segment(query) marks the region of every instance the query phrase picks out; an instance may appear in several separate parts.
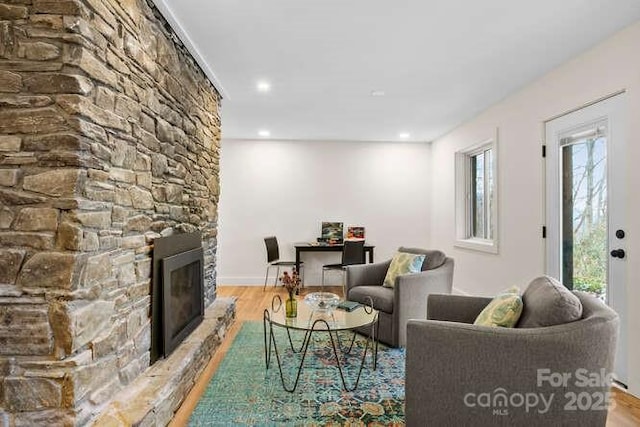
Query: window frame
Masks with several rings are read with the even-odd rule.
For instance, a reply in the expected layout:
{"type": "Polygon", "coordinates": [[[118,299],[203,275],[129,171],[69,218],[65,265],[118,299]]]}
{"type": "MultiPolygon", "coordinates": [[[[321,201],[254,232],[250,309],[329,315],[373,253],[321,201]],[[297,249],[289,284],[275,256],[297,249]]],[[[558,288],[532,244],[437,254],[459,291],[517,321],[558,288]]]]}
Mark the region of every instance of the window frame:
{"type": "MultiPolygon", "coordinates": [[[[456,233],[454,246],[484,252],[498,254],[498,205],[498,155],[497,132],[496,136],[455,152],[456,196],[455,210],[456,216],[456,233]],[[473,205],[474,199],[471,193],[474,184],[474,174],[472,168],[472,158],[487,151],[491,149],[492,195],[492,204],[484,207],[484,215],[489,215],[489,220],[483,222],[483,227],[493,231],[491,238],[484,238],[474,237],[474,226],[473,205]]],[[[484,163],[484,172],[485,195],[489,192],[486,173],[488,169],[485,156],[484,163]]]]}

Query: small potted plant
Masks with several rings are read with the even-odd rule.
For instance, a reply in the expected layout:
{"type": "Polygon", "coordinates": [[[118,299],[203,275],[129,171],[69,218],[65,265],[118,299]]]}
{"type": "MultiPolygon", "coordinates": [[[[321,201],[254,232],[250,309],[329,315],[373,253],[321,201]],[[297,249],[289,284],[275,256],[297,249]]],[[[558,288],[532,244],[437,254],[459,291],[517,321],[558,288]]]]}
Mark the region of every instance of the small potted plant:
{"type": "Polygon", "coordinates": [[[286,317],[293,318],[297,316],[297,301],[293,295],[297,292],[300,285],[300,278],[294,266],[291,275],[286,270],[280,278],[280,280],[286,289],[288,293],[288,297],[285,303],[286,317]]]}

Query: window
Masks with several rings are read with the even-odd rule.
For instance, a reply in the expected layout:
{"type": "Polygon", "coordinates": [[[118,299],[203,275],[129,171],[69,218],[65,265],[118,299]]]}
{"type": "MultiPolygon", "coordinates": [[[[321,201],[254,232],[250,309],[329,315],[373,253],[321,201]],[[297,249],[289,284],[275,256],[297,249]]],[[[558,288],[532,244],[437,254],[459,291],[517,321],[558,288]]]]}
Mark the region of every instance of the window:
{"type": "Polygon", "coordinates": [[[498,253],[497,226],[497,146],[495,138],[460,151],[456,153],[456,246],[494,253],[498,253]]]}

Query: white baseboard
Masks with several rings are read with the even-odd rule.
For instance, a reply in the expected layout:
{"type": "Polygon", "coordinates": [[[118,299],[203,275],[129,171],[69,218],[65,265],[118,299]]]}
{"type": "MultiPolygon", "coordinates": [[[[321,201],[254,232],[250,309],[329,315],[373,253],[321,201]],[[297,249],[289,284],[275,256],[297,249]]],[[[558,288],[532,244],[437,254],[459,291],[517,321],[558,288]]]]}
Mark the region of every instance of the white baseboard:
{"type": "Polygon", "coordinates": [[[457,295],[470,296],[471,294],[461,289],[454,287],[452,290],[452,294],[457,295]]]}
{"type": "MultiPolygon", "coordinates": [[[[257,277],[225,277],[221,276],[217,277],[217,281],[216,286],[264,286],[264,277],[259,278],[257,277]]],[[[307,287],[320,287],[322,284],[305,283],[304,286],[307,287]]],[[[274,285],[273,278],[271,277],[267,284],[268,287],[274,285]]],[[[337,286],[340,284],[327,284],[327,286],[337,286]]]]}
{"type": "MultiPolygon", "coordinates": [[[[227,277],[221,276],[217,278],[217,286],[264,286],[264,277],[227,277]]],[[[467,292],[459,288],[454,287],[452,290],[452,294],[457,295],[462,295],[467,296],[472,295],[467,292]]],[[[305,287],[320,287],[320,284],[313,284],[305,283],[305,287]]],[[[273,286],[273,278],[271,278],[267,284],[267,286],[273,286]]],[[[337,286],[340,284],[328,284],[328,286],[337,286]]]]}
{"type": "MultiPolygon", "coordinates": [[[[219,276],[217,279],[217,286],[233,285],[234,286],[264,286],[264,277],[223,277],[219,276]]],[[[273,277],[267,284],[273,286],[273,277]]]]}

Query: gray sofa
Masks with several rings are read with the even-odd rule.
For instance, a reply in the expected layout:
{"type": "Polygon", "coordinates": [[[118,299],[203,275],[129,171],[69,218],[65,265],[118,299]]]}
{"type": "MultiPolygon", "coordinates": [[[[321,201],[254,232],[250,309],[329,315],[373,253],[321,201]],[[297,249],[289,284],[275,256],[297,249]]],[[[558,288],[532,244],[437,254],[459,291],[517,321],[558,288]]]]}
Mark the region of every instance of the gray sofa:
{"type": "Polygon", "coordinates": [[[618,315],[599,300],[585,293],[574,292],[582,304],[582,317],[575,321],[552,326],[528,328],[495,328],[472,325],[474,319],[492,299],[449,295],[430,295],[428,303],[428,320],[410,320],[407,326],[406,385],[406,420],[408,426],[432,425],[437,426],[548,426],[552,425],[605,426],[607,414],[606,408],[609,385],[604,383],[585,385],[578,370],[586,375],[606,374],[612,372],[617,338],[618,315]],[[520,395],[534,401],[534,393],[540,401],[534,406],[520,405],[520,395]],[[559,380],[557,374],[569,374],[565,385],[562,380],[554,384],[552,380],[559,380]],[[548,400],[550,395],[554,395],[547,411],[541,396],[548,400]]]}
{"type": "Polygon", "coordinates": [[[373,301],[373,306],[379,311],[379,321],[378,340],[393,347],[404,346],[406,342],[406,325],[409,318],[426,319],[428,295],[432,293],[443,294],[451,293],[454,267],[454,260],[445,256],[443,251],[401,247],[397,251],[426,255],[421,272],[398,276],[394,289],[382,285],[391,260],[379,263],[350,266],[346,267],[346,299],[366,304],[369,296],[373,301]]]}

